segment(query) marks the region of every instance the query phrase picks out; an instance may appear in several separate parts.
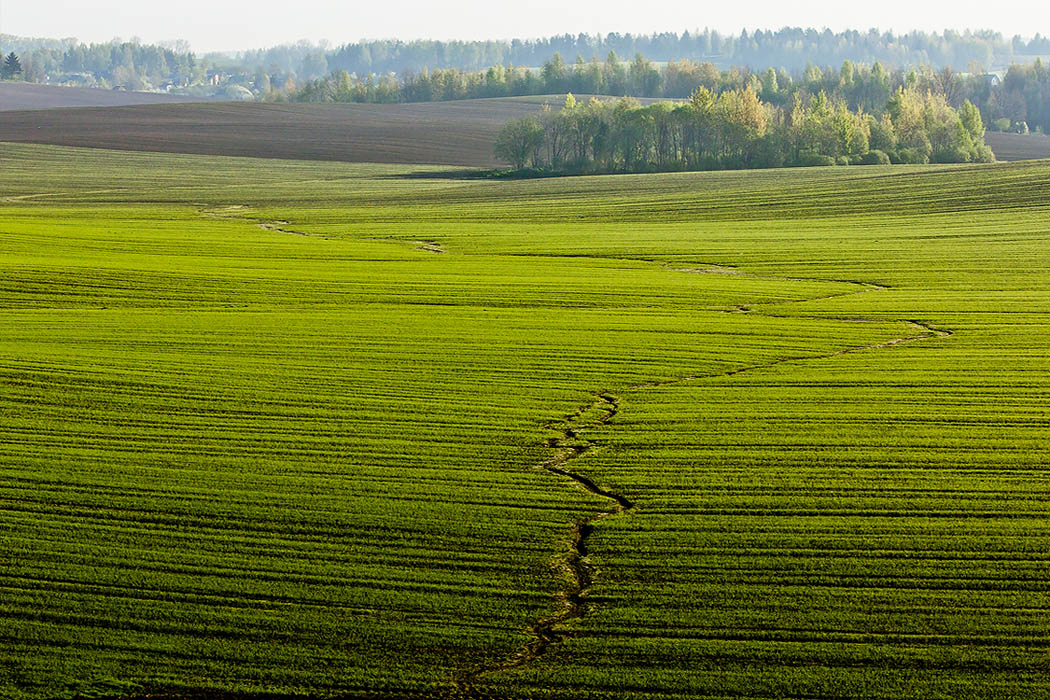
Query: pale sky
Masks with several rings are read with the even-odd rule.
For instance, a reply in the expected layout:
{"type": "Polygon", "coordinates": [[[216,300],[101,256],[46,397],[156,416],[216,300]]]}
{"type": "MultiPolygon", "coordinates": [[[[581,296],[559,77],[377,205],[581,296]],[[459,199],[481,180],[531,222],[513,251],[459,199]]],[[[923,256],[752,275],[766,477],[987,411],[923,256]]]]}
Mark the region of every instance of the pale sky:
{"type": "Polygon", "coordinates": [[[775,29],[784,26],[866,30],[873,27],[883,30],[995,29],[1008,36],[1050,35],[1050,2],[1044,0],[924,2],[920,0],[883,0],[852,2],[837,0],[798,3],[787,1],[728,2],[609,0],[546,0],[501,2],[490,0],[383,0],[328,2],[317,0],[250,1],[246,0],[181,0],[159,3],[148,0],[0,0],[0,33],[57,38],[74,36],[85,42],[104,42],[116,37],[137,37],[146,42],[186,39],[197,52],[261,48],[301,40],[327,40],[334,45],[374,38],[492,39],[531,38],[567,33],[643,33],[692,30],[707,27],[736,35],[744,28],[775,29]]]}

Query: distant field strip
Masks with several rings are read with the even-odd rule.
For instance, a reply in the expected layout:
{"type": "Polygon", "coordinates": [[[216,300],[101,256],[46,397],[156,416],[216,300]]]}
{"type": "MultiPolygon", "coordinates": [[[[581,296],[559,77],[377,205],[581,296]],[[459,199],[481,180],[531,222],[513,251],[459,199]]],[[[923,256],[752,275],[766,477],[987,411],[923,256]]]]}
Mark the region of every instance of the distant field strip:
{"type": "Polygon", "coordinates": [[[612,177],[513,182],[404,176],[430,169],[139,154],[0,144],[0,359],[0,695],[16,700],[214,693],[297,693],[313,697],[703,698],[1048,698],[1050,435],[1050,167],[1043,163],[961,168],[886,168],[612,177]]]}

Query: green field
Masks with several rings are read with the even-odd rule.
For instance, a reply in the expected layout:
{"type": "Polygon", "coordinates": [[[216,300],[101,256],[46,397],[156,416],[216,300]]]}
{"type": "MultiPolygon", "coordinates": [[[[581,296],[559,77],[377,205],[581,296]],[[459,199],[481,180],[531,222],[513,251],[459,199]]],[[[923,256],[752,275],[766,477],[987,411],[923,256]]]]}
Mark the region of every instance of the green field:
{"type": "Polygon", "coordinates": [[[0,144],[0,698],[39,700],[211,691],[364,697],[639,698],[1044,698],[1050,688],[1050,162],[954,167],[849,168],[496,181],[403,176],[420,168],[126,153],[0,144]]]}

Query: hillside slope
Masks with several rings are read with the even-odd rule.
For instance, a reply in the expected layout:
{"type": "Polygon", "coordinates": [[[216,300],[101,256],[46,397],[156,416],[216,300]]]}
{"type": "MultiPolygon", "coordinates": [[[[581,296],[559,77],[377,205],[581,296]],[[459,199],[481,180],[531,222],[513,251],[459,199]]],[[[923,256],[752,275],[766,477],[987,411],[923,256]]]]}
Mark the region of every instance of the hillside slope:
{"type": "Polygon", "coordinates": [[[1017,161],[1050,158],[1050,137],[1039,134],[1020,134],[988,132],[985,138],[986,142],[992,149],[999,161],[1017,161]]]}
{"type": "Polygon", "coordinates": [[[0,111],[37,110],[60,108],[93,107],[112,107],[134,105],[165,104],[177,102],[191,102],[192,98],[156,93],[122,91],[91,88],[82,88],[14,82],[0,82],[0,111]]]}
{"type": "Polygon", "coordinates": [[[403,164],[414,163],[482,167],[495,165],[491,148],[499,128],[511,118],[538,111],[547,98],[533,97],[390,105],[358,104],[334,105],[314,104],[202,103],[9,112],[0,113],[0,141],[176,153],[403,164]]]}

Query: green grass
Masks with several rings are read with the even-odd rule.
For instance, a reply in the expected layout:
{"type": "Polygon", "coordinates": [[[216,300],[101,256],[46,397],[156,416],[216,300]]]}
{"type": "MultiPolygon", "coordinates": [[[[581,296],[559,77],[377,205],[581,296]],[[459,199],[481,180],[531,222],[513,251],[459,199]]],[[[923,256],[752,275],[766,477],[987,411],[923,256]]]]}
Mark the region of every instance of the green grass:
{"type": "Polygon", "coordinates": [[[570,467],[635,502],[634,511],[597,522],[587,545],[595,574],[584,618],[563,624],[563,640],[531,663],[470,678],[470,690],[509,697],[1049,697],[1050,391],[1050,164],[957,168],[879,168],[582,178],[512,182],[403,178],[404,168],[118,153],[31,146],[0,146],[0,596],[0,696],[21,700],[115,694],[136,686],[309,693],[444,693],[476,667],[500,666],[527,643],[527,626],[557,609],[572,524],[609,504],[542,469],[555,422],[608,391],[620,404],[608,424],[585,411],[576,431],[591,449],[570,467]],[[909,320],[955,333],[881,347],[889,340],[924,335],[909,320]],[[436,241],[448,254],[418,250],[419,241],[436,241]],[[302,236],[255,226],[273,221],[302,236]]]}

